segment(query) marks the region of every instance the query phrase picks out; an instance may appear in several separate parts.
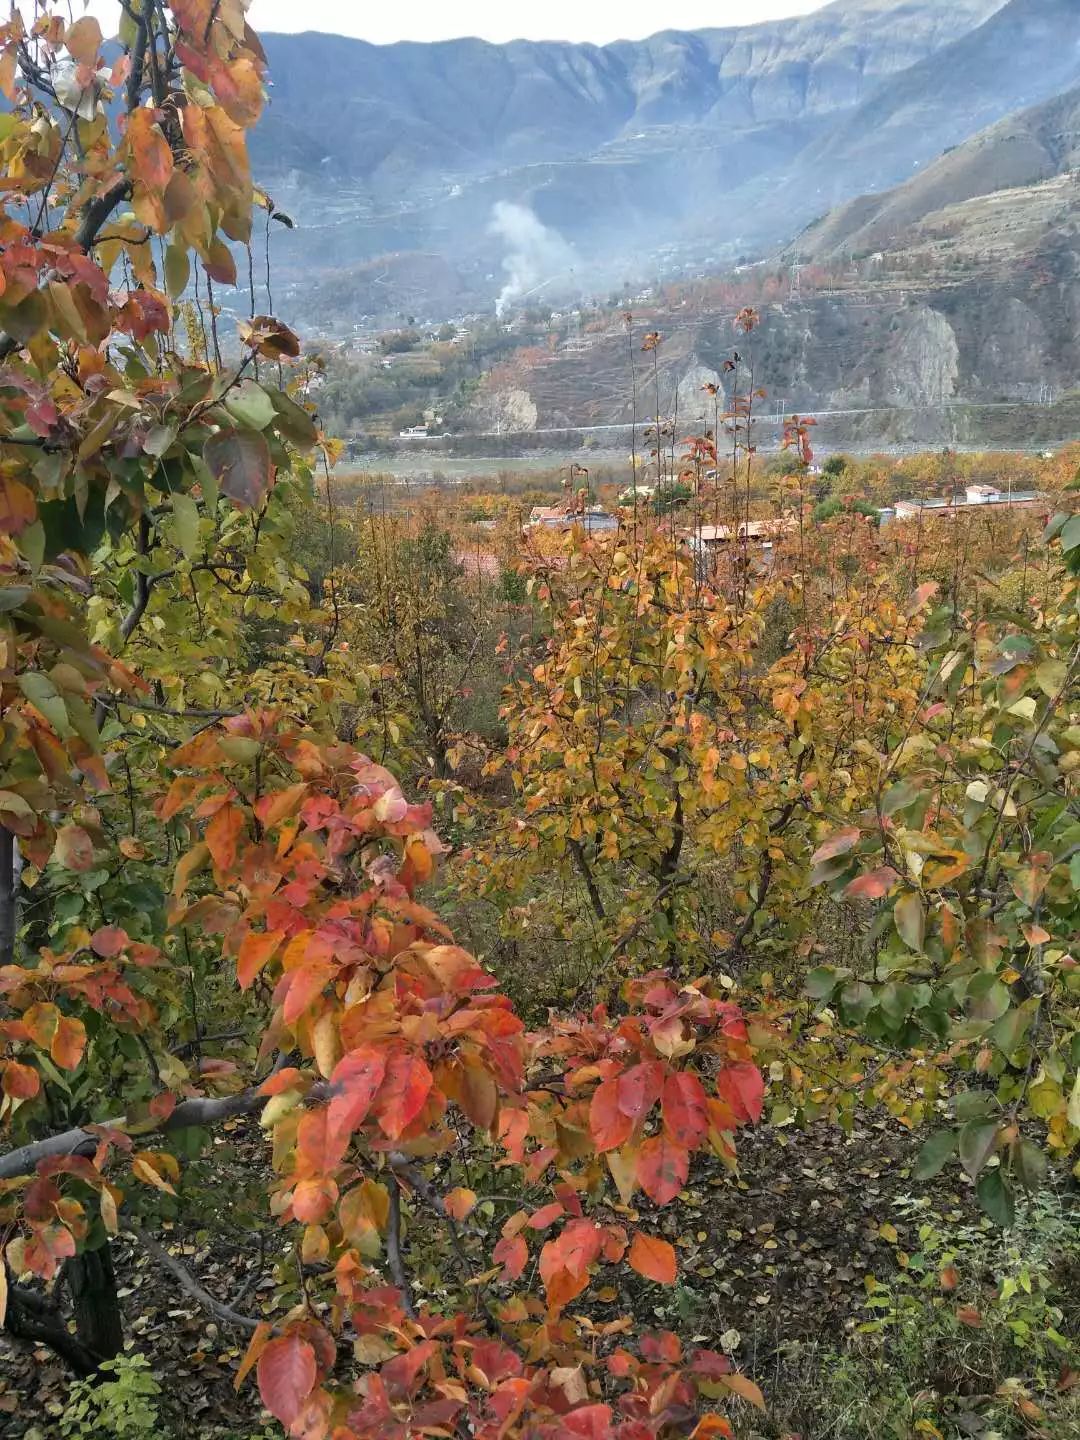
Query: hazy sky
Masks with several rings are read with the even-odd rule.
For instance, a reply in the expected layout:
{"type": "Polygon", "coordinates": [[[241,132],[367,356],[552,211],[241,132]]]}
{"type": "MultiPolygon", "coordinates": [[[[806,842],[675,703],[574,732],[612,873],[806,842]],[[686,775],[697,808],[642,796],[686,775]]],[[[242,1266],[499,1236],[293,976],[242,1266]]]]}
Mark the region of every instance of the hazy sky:
{"type": "MultiPolygon", "coordinates": [[[[753,23],[760,20],[805,13],[822,7],[824,0],[659,0],[548,0],[537,6],[515,6],[502,0],[405,0],[398,4],[376,3],[372,0],[253,0],[249,16],[256,30],[298,31],[312,29],[355,36],[381,44],[404,39],[420,41],[475,35],[498,42],[514,38],[579,40],[602,43],[618,38],[640,38],[666,28],[688,29],[753,23]]],[[[115,0],[92,0],[91,7],[104,21],[119,12],[115,0]]],[[[73,0],[73,9],[78,12],[81,0],[73,0]]]]}
{"type": "Polygon", "coordinates": [[[519,37],[605,42],[618,38],[639,38],[665,28],[686,29],[739,24],[819,9],[824,0],[660,0],[548,0],[536,6],[506,4],[504,0],[418,0],[394,5],[376,4],[366,0],[255,0],[250,15],[256,29],[293,31],[311,28],[352,35],[380,43],[404,39],[421,41],[475,34],[497,42],[519,37]]]}

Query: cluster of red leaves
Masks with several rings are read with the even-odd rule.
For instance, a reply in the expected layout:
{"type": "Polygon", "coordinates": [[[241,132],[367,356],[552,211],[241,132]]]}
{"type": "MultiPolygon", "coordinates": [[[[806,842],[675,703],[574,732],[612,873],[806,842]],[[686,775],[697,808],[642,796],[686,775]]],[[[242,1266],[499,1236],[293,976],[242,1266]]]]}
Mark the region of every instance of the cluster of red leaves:
{"type": "MultiPolygon", "coordinates": [[[[701,1370],[642,1354],[590,1379],[576,1340],[585,1321],[564,1312],[600,1268],[625,1262],[650,1281],[673,1283],[676,1257],[668,1242],[617,1222],[639,1186],[655,1205],[671,1202],[686,1183],[692,1152],[707,1147],[731,1161],[733,1130],[761,1114],[763,1086],[737,1006],[657,976],[627,986],[625,1015],[555,1020],[545,1032],[529,1033],[495,983],[414,897],[439,852],[428,807],[409,805],[391,774],[343,744],[320,745],[265,712],[205,732],[174,756],[178,774],[158,810],[165,821],[190,813],[194,843],[178,867],[174,921],[221,933],[242,985],[264,993],[270,1009],[263,1054],[298,1053],[304,1063],[277,1070],[263,1088],[277,1171],[271,1204],[282,1223],[300,1223],[302,1256],[330,1267],[334,1289],[330,1327],[303,1308],[274,1333],[264,1326],[248,1351],[266,1404],[295,1436],[341,1440],[379,1434],[445,1434],[462,1422],[481,1434],[546,1433],[558,1424],[598,1438],[656,1436],[699,1405],[701,1370]],[[394,1165],[433,1161],[469,1134],[521,1169],[528,1185],[551,1185],[551,1201],[511,1216],[493,1248],[490,1278],[510,1287],[523,1275],[534,1235],[544,1296],[510,1294],[500,1314],[498,1343],[476,1316],[436,1316],[386,1285],[380,1263],[398,1182],[394,1165]],[[371,1338],[383,1362],[359,1381],[358,1394],[334,1390],[335,1327],[371,1338]],[[590,1402],[616,1379],[629,1384],[615,1406],[590,1402]],[[207,871],[213,892],[189,902],[186,891],[207,871]]],[[[716,1356],[709,1372],[731,1368],[716,1356]]]]}

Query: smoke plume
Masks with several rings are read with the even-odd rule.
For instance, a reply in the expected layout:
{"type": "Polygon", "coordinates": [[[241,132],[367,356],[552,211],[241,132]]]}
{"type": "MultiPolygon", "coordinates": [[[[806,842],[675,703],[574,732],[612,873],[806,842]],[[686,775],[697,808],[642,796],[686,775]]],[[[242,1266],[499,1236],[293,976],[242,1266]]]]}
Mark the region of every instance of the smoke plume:
{"type": "Polygon", "coordinates": [[[501,316],[508,306],[528,298],[557,280],[565,279],[574,267],[574,252],[568,243],[554,230],[543,224],[531,209],[517,203],[500,201],[493,208],[490,232],[504,240],[507,251],[502,263],[507,280],[496,302],[496,313],[501,316]]]}

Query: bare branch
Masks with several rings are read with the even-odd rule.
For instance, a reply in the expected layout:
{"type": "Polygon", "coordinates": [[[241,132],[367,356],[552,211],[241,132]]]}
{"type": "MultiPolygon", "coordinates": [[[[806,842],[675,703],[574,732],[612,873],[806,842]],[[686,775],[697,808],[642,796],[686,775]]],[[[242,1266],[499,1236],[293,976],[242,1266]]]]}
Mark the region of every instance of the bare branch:
{"type": "Polygon", "coordinates": [[[401,1227],[400,1184],[393,1172],[390,1178],[389,1191],[390,1199],[387,1238],[387,1256],[391,1275],[395,1285],[401,1291],[403,1308],[408,1316],[415,1320],[418,1314],[413,1297],[411,1286],[403,1261],[401,1247],[401,1227]]]}
{"type": "Polygon", "coordinates": [[[172,1273],[183,1291],[219,1322],[252,1334],[260,1323],[253,1318],[240,1313],[211,1295],[196,1279],[180,1260],[143,1230],[134,1228],[131,1232],[136,1240],[151,1257],[172,1273]]]}

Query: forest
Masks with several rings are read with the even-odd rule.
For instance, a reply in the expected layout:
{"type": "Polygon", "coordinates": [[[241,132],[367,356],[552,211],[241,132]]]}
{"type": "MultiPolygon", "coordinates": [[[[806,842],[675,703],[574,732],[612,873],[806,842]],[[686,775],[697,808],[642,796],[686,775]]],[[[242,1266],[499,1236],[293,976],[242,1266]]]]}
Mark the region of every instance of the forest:
{"type": "Polygon", "coordinates": [[[94,18],[41,7],[0,27],[3,167],[0,272],[0,1435],[29,1440],[413,1440],[901,1440],[1080,1436],[1080,522],[1080,445],[1046,456],[815,457],[813,418],[790,416],[781,459],[757,453],[756,311],[742,310],[704,432],[683,442],[659,407],[660,335],[626,314],[627,386],[642,414],[624,476],[600,482],[574,463],[549,482],[425,491],[352,478],[318,410],[317,364],[289,324],[257,309],[252,244],[276,216],[252,174],[246,142],[265,101],[266,59],[240,0],[131,0],[112,48],[94,18]],[[251,310],[232,331],[219,301],[234,285],[251,310]]]}

